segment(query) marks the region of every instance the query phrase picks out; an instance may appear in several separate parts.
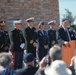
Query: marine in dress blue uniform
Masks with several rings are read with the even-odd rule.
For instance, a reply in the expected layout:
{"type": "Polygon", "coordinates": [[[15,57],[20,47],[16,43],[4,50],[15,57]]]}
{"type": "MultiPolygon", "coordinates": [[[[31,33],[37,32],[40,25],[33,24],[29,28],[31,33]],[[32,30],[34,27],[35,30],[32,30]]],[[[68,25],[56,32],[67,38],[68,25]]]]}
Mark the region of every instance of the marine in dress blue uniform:
{"type": "Polygon", "coordinates": [[[5,22],[4,21],[0,21],[0,52],[8,52],[9,50],[10,45],[10,41],[8,32],[4,30],[5,28],[5,22]]]}
{"type": "Polygon", "coordinates": [[[21,20],[16,20],[12,23],[14,23],[15,29],[11,31],[11,38],[12,42],[13,50],[12,50],[14,58],[14,69],[22,68],[23,56],[25,43],[25,38],[24,40],[23,34],[20,28],[21,28],[20,24],[21,26],[21,20]]]}
{"type": "Polygon", "coordinates": [[[54,20],[52,20],[48,22],[48,24],[50,27],[47,31],[48,37],[49,42],[48,40],[49,48],[50,49],[53,45],[57,44],[56,31],[56,21],[54,20]]]}
{"type": "Polygon", "coordinates": [[[26,21],[28,25],[26,29],[25,27],[25,36],[27,43],[27,50],[26,48],[27,52],[27,53],[31,53],[35,56],[33,57],[36,57],[36,49],[37,41],[37,37],[36,28],[34,26],[34,18],[32,17],[27,19],[26,20],[26,21]]]}
{"type": "Polygon", "coordinates": [[[39,24],[39,30],[37,32],[37,37],[38,41],[37,50],[39,58],[40,61],[44,56],[46,56],[48,52],[48,38],[47,33],[44,29],[44,22],[41,21],[39,24]]]}

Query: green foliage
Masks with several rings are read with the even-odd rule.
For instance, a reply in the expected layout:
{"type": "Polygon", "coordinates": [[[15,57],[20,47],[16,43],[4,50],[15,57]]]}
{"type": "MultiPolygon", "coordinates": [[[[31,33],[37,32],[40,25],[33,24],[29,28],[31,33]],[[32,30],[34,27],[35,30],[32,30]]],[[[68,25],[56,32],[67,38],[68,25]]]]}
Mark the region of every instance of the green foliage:
{"type": "Polygon", "coordinates": [[[76,16],[73,16],[71,10],[70,12],[67,8],[66,10],[65,8],[66,14],[63,15],[63,17],[68,19],[69,21],[69,27],[72,27],[75,32],[76,35],[76,24],[74,24],[75,19],[76,21],[76,16]]]}
{"type": "Polygon", "coordinates": [[[70,12],[67,8],[66,10],[65,8],[66,14],[63,15],[63,17],[68,19],[69,21],[69,23],[70,27],[71,25],[75,25],[74,22],[76,20],[76,16],[73,16],[71,10],[70,12]]]}

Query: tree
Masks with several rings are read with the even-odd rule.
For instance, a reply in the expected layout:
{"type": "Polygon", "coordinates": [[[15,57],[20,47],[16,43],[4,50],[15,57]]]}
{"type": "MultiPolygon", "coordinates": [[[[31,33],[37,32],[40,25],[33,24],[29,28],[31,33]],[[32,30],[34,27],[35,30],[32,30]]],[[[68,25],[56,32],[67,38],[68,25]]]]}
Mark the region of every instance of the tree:
{"type": "Polygon", "coordinates": [[[67,8],[66,10],[65,8],[66,14],[63,15],[63,17],[68,19],[69,21],[69,27],[72,27],[76,34],[76,24],[74,24],[75,19],[76,21],[76,16],[73,16],[71,10],[70,12],[67,8]]]}
{"type": "Polygon", "coordinates": [[[71,25],[75,25],[74,22],[76,20],[76,16],[73,16],[71,10],[70,12],[67,8],[66,10],[65,8],[66,14],[63,15],[63,17],[68,19],[69,21],[69,23],[70,27],[71,25]]]}

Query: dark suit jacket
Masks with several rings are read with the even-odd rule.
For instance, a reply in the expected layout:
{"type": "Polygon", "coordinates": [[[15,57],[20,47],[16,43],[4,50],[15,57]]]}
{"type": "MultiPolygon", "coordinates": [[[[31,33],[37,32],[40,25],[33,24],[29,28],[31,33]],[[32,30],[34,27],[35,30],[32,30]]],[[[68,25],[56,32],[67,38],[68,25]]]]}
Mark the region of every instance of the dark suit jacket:
{"type": "Polygon", "coordinates": [[[27,66],[21,69],[16,70],[16,75],[34,75],[36,72],[38,68],[30,66],[27,66]]]}
{"type": "MultiPolygon", "coordinates": [[[[66,33],[63,27],[62,27],[58,29],[57,34],[58,43],[61,44],[65,43],[64,42],[64,41],[68,41],[67,38],[66,33]]],[[[68,30],[71,40],[74,40],[75,38],[74,34],[72,34],[69,30],[68,28],[68,30]]]]}

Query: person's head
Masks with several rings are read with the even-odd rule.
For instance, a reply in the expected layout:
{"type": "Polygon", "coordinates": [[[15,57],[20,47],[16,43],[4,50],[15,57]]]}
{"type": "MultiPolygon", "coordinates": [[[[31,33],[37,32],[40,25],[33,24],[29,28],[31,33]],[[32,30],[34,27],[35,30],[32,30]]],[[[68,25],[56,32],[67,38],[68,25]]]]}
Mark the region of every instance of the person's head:
{"type": "Polygon", "coordinates": [[[72,73],[70,69],[69,69],[64,61],[60,60],[56,60],[52,62],[51,66],[47,67],[44,72],[45,72],[46,75],[53,75],[51,74],[56,75],[72,75],[72,73]]]}
{"type": "Polygon", "coordinates": [[[34,67],[34,55],[31,53],[27,53],[25,54],[24,55],[23,59],[24,65],[30,65],[34,67]]]}
{"type": "Polygon", "coordinates": [[[50,48],[49,55],[51,59],[51,61],[57,60],[61,60],[62,58],[62,50],[60,46],[56,44],[57,45],[55,45],[50,48]]]}
{"type": "Polygon", "coordinates": [[[64,18],[62,20],[62,26],[65,28],[69,27],[68,26],[68,22],[69,24],[68,19],[64,18]]]}
{"type": "Polygon", "coordinates": [[[26,21],[29,27],[34,27],[34,17],[33,17],[26,19],[26,21]]]}
{"type": "Polygon", "coordinates": [[[7,53],[3,52],[4,53],[0,53],[0,65],[4,67],[9,66],[7,67],[12,68],[12,54],[11,53],[7,53]]]}
{"type": "Polygon", "coordinates": [[[0,21],[0,30],[4,30],[5,28],[5,21],[0,21]]]}
{"type": "Polygon", "coordinates": [[[38,27],[40,30],[44,30],[44,22],[42,21],[40,21],[39,25],[38,23],[38,27]]]}
{"type": "Polygon", "coordinates": [[[14,20],[13,23],[15,28],[17,29],[21,29],[21,20],[14,20]]]}
{"type": "Polygon", "coordinates": [[[54,20],[52,20],[48,22],[48,26],[49,25],[51,29],[55,29],[56,27],[56,21],[54,20]]]}

